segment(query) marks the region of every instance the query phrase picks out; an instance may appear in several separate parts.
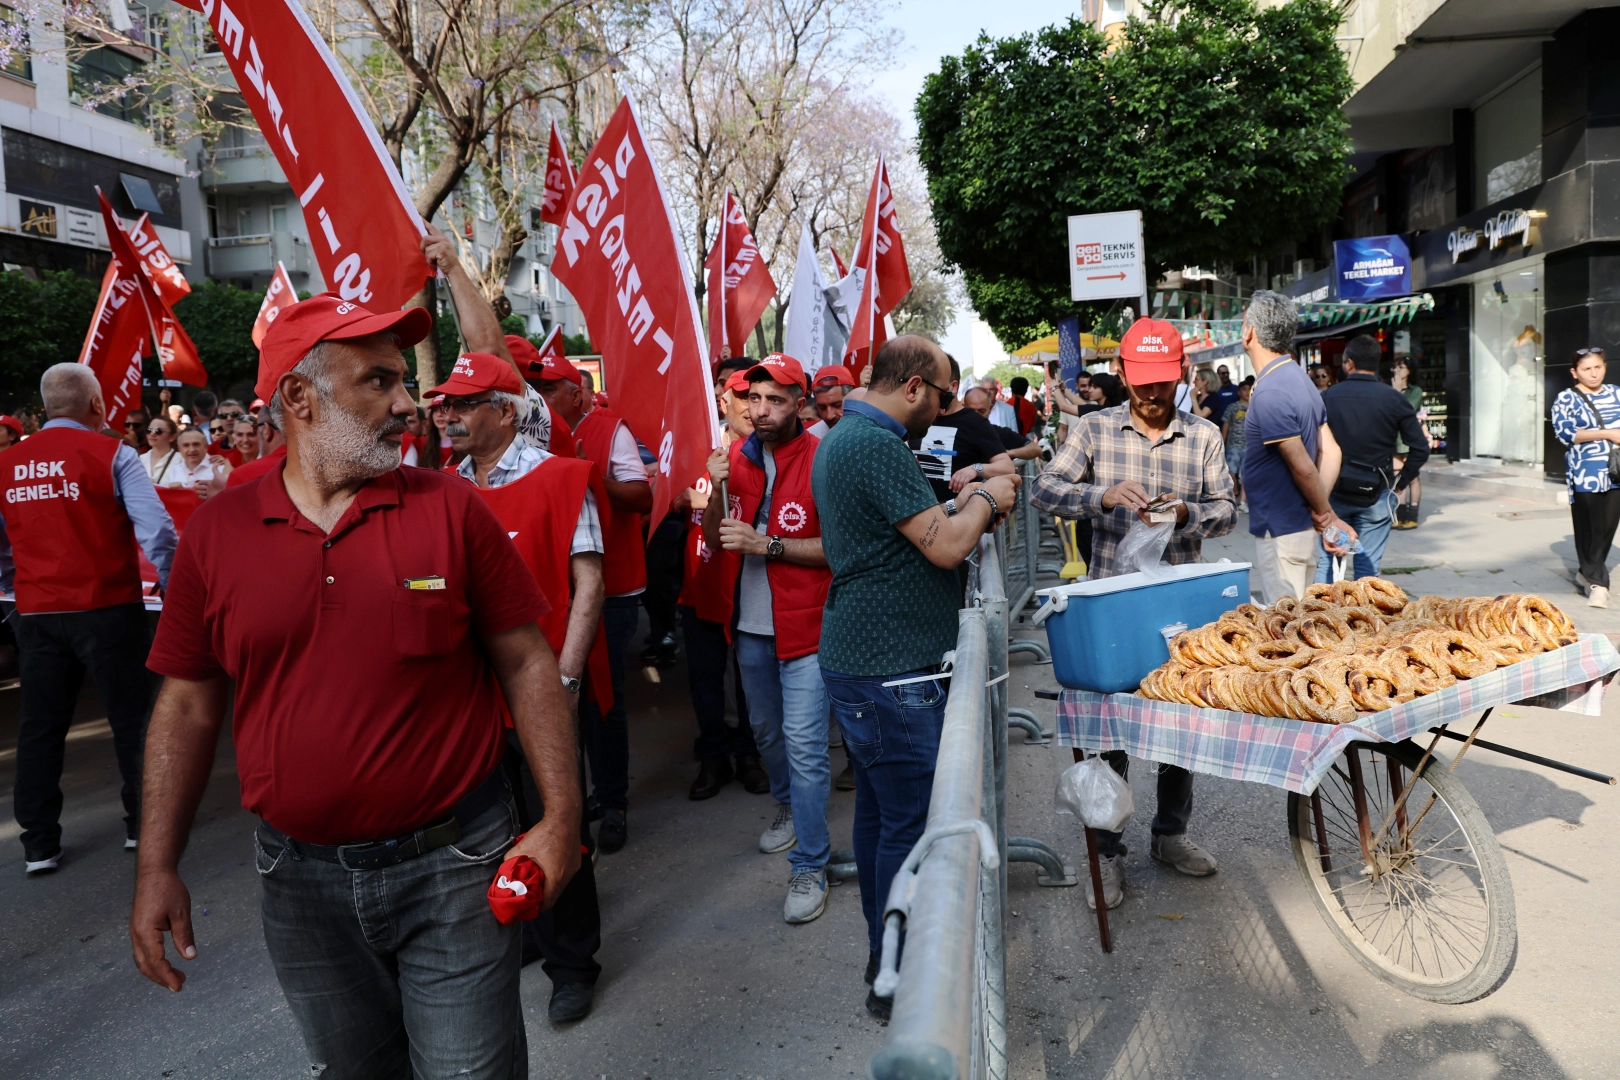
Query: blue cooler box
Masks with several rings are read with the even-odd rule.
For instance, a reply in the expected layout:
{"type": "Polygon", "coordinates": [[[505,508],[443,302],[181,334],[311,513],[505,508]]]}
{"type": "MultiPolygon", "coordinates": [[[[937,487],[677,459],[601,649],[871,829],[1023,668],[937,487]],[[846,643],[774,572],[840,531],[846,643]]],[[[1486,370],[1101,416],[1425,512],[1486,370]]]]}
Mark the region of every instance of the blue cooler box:
{"type": "Polygon", "coordinates": [[[1047,601],[1034,618],[1047,629],[1055,676],[1063,687],[1105,693],[1135,690],[1144,676],[1169,658],[1168,640],[1183,629],[1202,627],[1250,599],[1249,563],[1220,562],[1164,566],[1149,574],[1138,572],[1105,579],[1083,581],[1039,592],[1047,601]]]}

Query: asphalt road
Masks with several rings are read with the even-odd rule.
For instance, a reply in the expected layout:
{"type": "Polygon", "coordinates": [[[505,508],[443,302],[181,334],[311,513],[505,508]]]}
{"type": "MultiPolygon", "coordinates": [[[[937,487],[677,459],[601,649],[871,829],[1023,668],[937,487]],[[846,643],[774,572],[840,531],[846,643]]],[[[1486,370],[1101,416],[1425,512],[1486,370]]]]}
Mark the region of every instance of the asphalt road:
{"type": "MultiPolygon", "coordinates": [[[[1496,994],[1468,1006],[1436,1006],[1403,995],[1368,975],[1326,931],[1289,853],[1282,791],[1201,776],[1192,833],[1222,860],[1212,879],[1183,879],[1145,856],[1153,795],[1147,769],[1138,768],[1126,905],[1114,913],[1115,953],[1103,955],[1080,890],[1039,888],[1031,865],[1011,867],[1008,928],[1010,1075],[1020,1078],[1547,1078],[1615,1076],[1608,1019],[1618,1001],[1620,867],[1601,839],[1620,833],[1620,791],[1474,750],[1458,769],[1506,846],[1517,899],[1520,946],[1514,969],[1496,994]]],[[[567,1078],[860,1077],[886,1031],[863,1012],[864,929],[853,884],[834,890],[826,916],[803,928],[780,922],[787,864],[753,850],[772,805],[734,785],[708,803],[687,802],[693,732],[682,670],[672,670],[658,686],[633,676],[631,844],[598,865],[606,934],[597,1009],[584,1023],[557,1030],[544,1019],[549,983],[536,968],[523,977],[533,1076],[567,1078]]],[[[200,953],[182,995],[146,984],[132,966],[125,930],[134,859],[124,854],[111,740],[93,693],[86,696],[68,748],[66,863],[57,875],[26,881],[10,809],[17,694],[0,693],[0,1077],[293,1077],[307,1068],[260,940],[249,818],[239,807],[228,733],[182,869],[194,898],[200,953]]],[[[1584,629],[1611,629],[1557,578],[1569,525],[1560,517],[1502,518],[1527,507],[1429,491],[1424,528],[1394,537],[1386,566],[1427,568],[1398,578],[1414,589],[1463,595],[1526,582],[1567,606],[1584,629]]],[[[1606,771],[1620,772],[1619,700],[1600,719],[1510,708],[1488,724],[1487,737],[1606,771]]],[[[1009,756],[1009,831],[1046,839],[1078,865],[1084,850],[1072,819],[1054,814],[1050,793],[1068,751],[1015,744],[1009,756]]],[[[1053,713],[1031,690],[1054,685],[1049,667],[1013,658],[1013,704],[1053,713]]],[[[835,847],[847,844],[853,795],[835,792],[830,811],[835,847]]],[[[1208,557],[1247,555],[1242,537],[1211,546],[1208,557]]]]}

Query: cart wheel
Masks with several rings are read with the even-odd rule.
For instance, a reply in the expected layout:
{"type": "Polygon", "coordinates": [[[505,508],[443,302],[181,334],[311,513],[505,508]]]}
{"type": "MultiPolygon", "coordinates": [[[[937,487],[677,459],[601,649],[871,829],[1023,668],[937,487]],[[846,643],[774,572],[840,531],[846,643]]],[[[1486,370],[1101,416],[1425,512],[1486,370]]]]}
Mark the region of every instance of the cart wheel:
{"type": "Polygon", "coordinates": [[[1296,861],[1329,928],[1369,972],[1415,997],[1443,1003],[1464,1003],[1492,993],[1511,967],[1518,940],[1511,879],[1494,833],[1471,795],[1443,762],[1431,758],[1421,778],[1413,778],[1423,750],[1408,740],[1399,744],[1354,743],[1325,776],[1315,796],[1289,795],[1289,828],[1296,861]]]}

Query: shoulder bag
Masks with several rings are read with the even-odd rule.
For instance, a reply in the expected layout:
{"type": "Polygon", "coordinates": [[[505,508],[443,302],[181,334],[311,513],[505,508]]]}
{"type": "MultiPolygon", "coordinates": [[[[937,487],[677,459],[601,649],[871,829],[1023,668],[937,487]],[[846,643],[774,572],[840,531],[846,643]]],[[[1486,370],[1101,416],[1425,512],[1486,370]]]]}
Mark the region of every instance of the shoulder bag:
{"type": "MultiPolygon", "coordinates": [[[[1612,484],[1620,484],[1620,444],[1610,442],[1608,457],[1608,474],[1612,484]]],[[[1581,399],[1593,416],[1597,430],[1606,428],[1600,413],[1589,395],[1576,387],[1573,392],[1581,399]]]]}

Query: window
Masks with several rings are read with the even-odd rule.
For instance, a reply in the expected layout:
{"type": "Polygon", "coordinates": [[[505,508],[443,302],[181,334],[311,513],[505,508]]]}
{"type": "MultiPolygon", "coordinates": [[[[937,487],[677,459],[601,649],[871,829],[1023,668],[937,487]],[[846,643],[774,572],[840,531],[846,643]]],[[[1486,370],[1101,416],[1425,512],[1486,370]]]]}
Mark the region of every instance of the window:
{"type": "Polygon", "coordinates": [[[271,231],[277,233],[283,233],[288,231],[287,207],[280,205],[272,207],[271,214],[272,225],[271,231]]]}
{"type": "Polygon", "coordinates": [[[26,17],[11,8],[0,5],[0,71],[32,82],[31,47],[26,17]]]}
{"type": "Polygon", "coordinates": [[[118,49],[103,45],[95,47],[78,59],[69,61],[69,97],[73,105],[84,106],[93,102],[94,111],[134,124],[143,124],[146,118],[146,108],[142,93],[134,89],[118,90],[127,80],[138,76],[144,65],[140,60],[118,49]]]}

